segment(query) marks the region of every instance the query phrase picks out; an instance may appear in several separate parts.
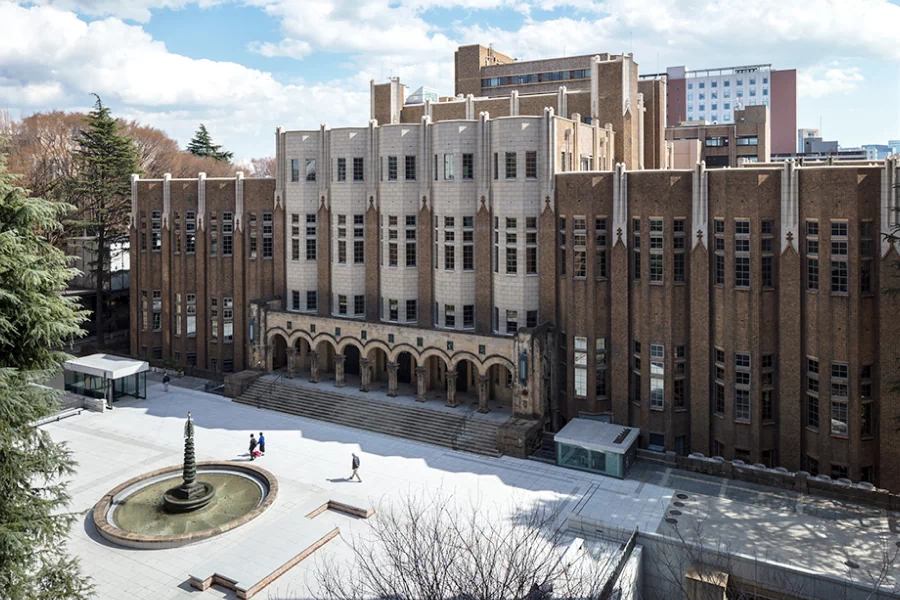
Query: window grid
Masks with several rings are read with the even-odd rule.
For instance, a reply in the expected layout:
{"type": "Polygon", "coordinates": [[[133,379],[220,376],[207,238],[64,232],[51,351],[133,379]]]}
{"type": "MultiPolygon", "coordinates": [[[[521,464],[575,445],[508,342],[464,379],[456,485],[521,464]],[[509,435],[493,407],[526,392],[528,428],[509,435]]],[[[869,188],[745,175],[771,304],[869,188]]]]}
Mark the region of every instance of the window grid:
{"type": "Polygon", "coordinates": [[[848,294],[849,266],[849,262],[848,249],[849,245],[848,230],[848,223],[841,221],[831,221],[831,290],[832,294],[848,294]]]}
{"type": "Polygon", "coordinates": [[[650,219],[650,253],[649,257],[650,279],[650,283],[662,283],[664,270],[663,229],[663,219],[658,218],[650,219]]]}
{"type": "Polygon", "coordinates": [[[819,230],[818,221],[807,221],[806,226],[806,246],[807,268],[807,290],[819,290],[819,230]]]}

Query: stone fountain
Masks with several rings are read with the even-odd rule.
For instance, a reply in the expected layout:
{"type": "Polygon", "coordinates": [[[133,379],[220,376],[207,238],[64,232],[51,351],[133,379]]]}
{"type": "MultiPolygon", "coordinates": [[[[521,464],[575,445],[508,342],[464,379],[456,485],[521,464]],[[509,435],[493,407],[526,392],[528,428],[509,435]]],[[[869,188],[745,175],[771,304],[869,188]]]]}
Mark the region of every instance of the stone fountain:
{"type": "Polygon", "coordinates": [[[193,511],[202,508],[211,502],[216,493],[216,487],[211,483],[197,481],[197,472],[194,447],[194,427],[190,412],[188,412],[184,430],[184,441],[183,482],[181,486],[168,489],[163,497],[166,510],[173,513],[180,513],[193,511]]]}

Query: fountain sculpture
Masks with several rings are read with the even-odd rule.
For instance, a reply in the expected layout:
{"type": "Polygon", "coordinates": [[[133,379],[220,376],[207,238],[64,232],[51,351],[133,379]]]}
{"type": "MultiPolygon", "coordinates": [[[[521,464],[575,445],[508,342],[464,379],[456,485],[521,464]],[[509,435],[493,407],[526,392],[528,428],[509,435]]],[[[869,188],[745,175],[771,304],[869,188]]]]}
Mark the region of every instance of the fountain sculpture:
{"type": "Polygon", "coordinates": [[[197,481],[197,472],[194,448],[194,424],[189,411],[184,429],[184,445],[183,482],[181,486],[172,488],[166,491],[163,498],[166,510],[175,513],[190,512],[206,506],[215,497],[216,489],[212,483],[197,481]]]}

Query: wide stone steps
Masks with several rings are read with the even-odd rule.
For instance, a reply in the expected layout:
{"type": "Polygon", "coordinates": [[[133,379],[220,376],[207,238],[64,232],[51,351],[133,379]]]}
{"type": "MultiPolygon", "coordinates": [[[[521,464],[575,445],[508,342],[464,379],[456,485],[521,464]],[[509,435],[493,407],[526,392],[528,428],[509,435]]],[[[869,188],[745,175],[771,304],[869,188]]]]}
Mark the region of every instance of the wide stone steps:
{"type": "Polygon", "coordinates": [[[372,398],[347,395],[329,391],[258,380],[243,394],[234,400],[239,403],[407,439],[454,449],[492,456],[499,456],[497,449],[497,424],[465,417],[466,408],[458,407],[459,415],[421,408],[401,405],[372,398]]]}

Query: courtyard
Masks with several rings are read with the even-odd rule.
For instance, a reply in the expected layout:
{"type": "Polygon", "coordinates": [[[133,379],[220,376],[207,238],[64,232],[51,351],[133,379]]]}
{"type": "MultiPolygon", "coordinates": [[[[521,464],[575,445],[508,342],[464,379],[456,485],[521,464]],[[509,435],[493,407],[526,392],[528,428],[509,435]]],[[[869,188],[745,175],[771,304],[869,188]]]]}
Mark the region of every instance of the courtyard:
{"type": "MultiPolygon", "coordinates": [[[[314,497],[331,494],[350,495],[379,508],[410,494],[438,493],[510,514],[514,511],[541,505],[556,514],[561,524],[568,513],[620,528],[662,533],[672,525],[665,521],[678,492],[690,497],[680,504],[683,522],[705,519],[709,533],[740,551],[753,550],[764,558],[838,576],[846,575],[845,561],[851,557],[865,569],[878,567],[873,539],[882,533],[899,542],[894,517],[879,510],[835,506],[810,498],[648,467],[639,463],[627,479],[619,480],[508,457],[479,456],[245,406],[196,389],[174,386],[166,394],[156,376],[148,376],[147,398],[117,401],[115,409],[102,414],[88,412],[45,426],[55,440],[68,443],[80,465],[70,485],[71,509],[83,515],[70,534],[70,553],[81,558],[83,570],[95,580],[98,598],[232,598],[234,593],[215,586],[201,593],[187,583],[192,570],[218,556],[226,563],[254,560],[241,550],[262,536],[271,547],[290,547],[304,504],[314,497]],[[271,509],[244,526],[198,545],[166,550],[134,550],[113,546],[98,536],[89,517],[92,506],[115,485],[136,475],[182,462],[182,427],[187,410],[192,412],[196,428],[197,460],[246,461],[249,433],[266,432],[267,455],[254,462],[279,478],[279,495],[271,509]],[[349,482],[351,453],[360,455],[362,482],[349,482]]],[[[309,585],[315,587],[316,561],[348,560],[350,548],[338,537],[269,585],[258,598],[307,598],[309,585]]],[[[359,532],[366,522],[335,513],[328,515],[346,536],[359,532]]],[[[887,579],[896,579],[896,564],[887,579]]]]}

